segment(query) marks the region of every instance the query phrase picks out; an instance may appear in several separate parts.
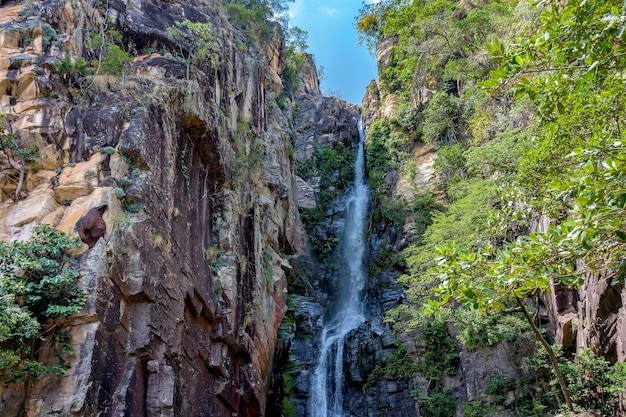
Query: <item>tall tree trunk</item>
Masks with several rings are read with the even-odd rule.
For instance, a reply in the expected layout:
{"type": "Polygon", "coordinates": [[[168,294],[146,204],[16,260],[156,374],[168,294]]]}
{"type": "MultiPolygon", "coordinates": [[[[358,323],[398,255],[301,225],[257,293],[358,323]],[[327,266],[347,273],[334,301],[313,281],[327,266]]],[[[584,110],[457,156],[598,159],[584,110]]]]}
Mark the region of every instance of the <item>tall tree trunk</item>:
{"type": "Polygon", "coordinates": [[[568,409],[573,413],[573,407],[566,382],[559,368],[557,359],[551,346],[541,333],[532,317],[527,310],[525,306],[520,298],[516,298],[516,302],[521,311],[524,315],[529,323],[537,339],[547,351],[550,361],[553,367],[568,409]]]}

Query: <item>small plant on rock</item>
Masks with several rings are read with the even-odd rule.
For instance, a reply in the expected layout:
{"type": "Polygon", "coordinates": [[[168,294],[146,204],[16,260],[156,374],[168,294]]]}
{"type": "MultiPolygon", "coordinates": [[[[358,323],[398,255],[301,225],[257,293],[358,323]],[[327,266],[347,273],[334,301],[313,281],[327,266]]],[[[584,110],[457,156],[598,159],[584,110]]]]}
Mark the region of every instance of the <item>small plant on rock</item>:
{"type": "Polygon", "coordinates": [[[83,57],[78,57],[73,60],[71,59],[69,54],[66,53],[63,60],[55,65],[55,71],[69,88],[72,88],[81,86],[85,76],[92,75],[95,71],[83,57]]]}
{"type": "Polygon", "coordinates": [[[212,69],[216,71],[221,63],[221,59],[219,51],[219,45],[216,40],[214,35],[215,31],[211,23],[193,22],[187,20],[176,22],[175,26],[168,27],[167,32],[173,40],[180,44],[180,53],[187,66],[187,78],[189,78],[191,65],[199,65],[204,62],[207,61],[212,69]]]}

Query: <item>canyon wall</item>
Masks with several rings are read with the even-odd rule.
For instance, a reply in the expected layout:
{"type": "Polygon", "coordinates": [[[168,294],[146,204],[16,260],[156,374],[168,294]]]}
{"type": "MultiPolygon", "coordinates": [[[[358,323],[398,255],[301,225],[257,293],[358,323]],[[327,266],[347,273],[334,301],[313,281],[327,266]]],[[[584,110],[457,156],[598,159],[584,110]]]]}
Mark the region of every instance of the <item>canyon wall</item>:
{"type": "MultiPolygon", "coordinates": [[[[35,224],[44,223],[75,236],[83,226],[102,217],[106,230],[80,248],[72,262],[88,295],[85,308],[60,325],[71,333],[71,368],[63,377],[46,376],[30,383],[10,384],[1,388],[0,415],[63,416],[253,416],[264,415],[278,328],[286,311],[286,290],[291,256],[308,248],[298,212],[298,182],[295,175],[296,151],[290,98],[284,111],[276,101],[285,91],[280,78],[285,65],[284,42],[276,26],[271,41],[256,41],[251,29],[233,27],[221,3],[214,1],[109,1],[50,0],[25,4],[8,3],[0,8],[0,106],[19,145],[36,147],[40,155],[35,165],[27,166],[24,185],[13,202],[21,168],[1,153],[0,240],[27,239],[35,224]],[[121,60],[118,74],[104,74],[92,49],[95,35],[109,36],[112,28],[122,35],[119,41],[132,60],[121,60]],[[193,46],[172,36],[167,30],[183,20],[210,24],[211,55],[195,61],[193,46]],[[96,75],[83,75],[75,67],[66,73],[59,69],[64,59],[74,64],[81,55],[97,67],[96,75]]],[[[316,82],[303,83],[313,100],[321,100],[316,82]]],[[[305,115],[315,122],[318,114],[305,115]]]]}

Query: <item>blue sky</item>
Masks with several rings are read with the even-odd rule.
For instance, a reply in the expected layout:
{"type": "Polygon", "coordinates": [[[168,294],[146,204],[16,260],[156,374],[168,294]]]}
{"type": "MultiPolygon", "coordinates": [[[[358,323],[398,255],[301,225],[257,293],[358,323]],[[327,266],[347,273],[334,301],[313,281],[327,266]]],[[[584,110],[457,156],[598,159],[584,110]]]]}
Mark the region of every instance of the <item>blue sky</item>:
{"type": "Polygon", "coordinates": [[[375,60],[364,45],[359,46],[354,22],[354,18],[362,6],[362,0],[296,0],[289,5],[290,26],[297,26],[308,32],[308,49],[315,57],[316,65],[324,67],[325,78],[321,83],[322,91],[326,94],[338,95],[345,100],[360,105],[366,87],[372,79],[376,79],[376,69],[375,60]]]}

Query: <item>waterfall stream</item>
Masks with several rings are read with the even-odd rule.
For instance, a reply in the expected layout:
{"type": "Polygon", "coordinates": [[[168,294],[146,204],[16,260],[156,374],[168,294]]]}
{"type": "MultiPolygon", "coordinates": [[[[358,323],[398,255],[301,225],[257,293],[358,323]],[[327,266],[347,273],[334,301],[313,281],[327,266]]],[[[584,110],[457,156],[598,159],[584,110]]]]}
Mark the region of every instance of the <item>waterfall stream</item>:
{"type": "Polygon", "coordinates": [[[362,303],[367,274],[365,258],[366,254],[366,242],[365,225],[369,202],[369,189],[365,178],[364,133],[361,120],[359,126],[359,145],[355,166],[355,179],[354,184],[347,197],[343,237],[340,243],[341,252],[339,265],[340,271],[335,308],[331,320],[326,323],[321,334],[319,360],[317,367],[312,373],[308,409],[308,417],[343,417],[343,351],[345,338],[348,333],[359,326],[365,319],[362,303]]]}

